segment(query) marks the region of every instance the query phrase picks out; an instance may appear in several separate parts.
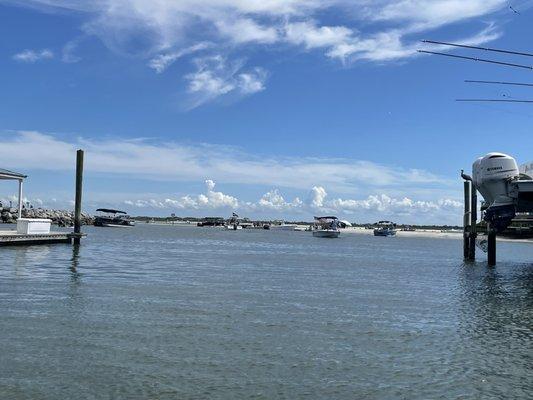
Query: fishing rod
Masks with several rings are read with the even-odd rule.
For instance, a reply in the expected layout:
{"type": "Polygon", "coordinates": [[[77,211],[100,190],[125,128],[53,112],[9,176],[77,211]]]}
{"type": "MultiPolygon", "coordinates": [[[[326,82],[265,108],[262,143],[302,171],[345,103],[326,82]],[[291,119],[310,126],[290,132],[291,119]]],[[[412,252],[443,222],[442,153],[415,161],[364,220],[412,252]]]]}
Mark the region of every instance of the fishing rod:
{"type": "Polygon", "coordinates": [[[421,53],[437,55],[455,58],[469,60],[495,64],[505,66],[533,70],[533,67],[531,66],[520,64],[510,63],[492,60],[473,57],[463,56],[438,52],[431,51],[425,50],[417,50],[417,52],[421,53]]]}
{"type": "Polygon", "coordinates": [[[521,83],[515,82],[495,81],[473,80],[466,80],[463,82],[470,83],[490,84],[508,85],[521,86],[533,87],[533,83],[521,83]]]}
{"type": "Polygon", "coordinates": [[[533,53],[519,52],[500,49],[491,48],[460,44],[445,42],[436,41],[428,40],[422,40],[421,42],[425,43],[442,45],[456,47],[471,49],[487,51],[507,54],[518,55],[522,56],[533,57],[533,53]]]}

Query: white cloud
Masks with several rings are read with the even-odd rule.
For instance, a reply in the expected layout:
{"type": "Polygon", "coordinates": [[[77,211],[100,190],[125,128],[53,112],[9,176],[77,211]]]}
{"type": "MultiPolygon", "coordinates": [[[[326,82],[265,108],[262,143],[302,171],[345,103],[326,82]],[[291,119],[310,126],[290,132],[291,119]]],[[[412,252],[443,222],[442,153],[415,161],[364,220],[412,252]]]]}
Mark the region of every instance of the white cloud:
{"type": "Polygon", "coordinates": [[[416,201],[406,197],[400,198],[394,198],[384,194],[372,195],[362,199],[340,199],[326,200],[327,194],[324,188],[315,186],[312,190],[312,195],[307,202],[302,202],[297,196],[292,202],[286,201],[279,189],[271,189],[255,202],[239,200],[233,196],[218,192],[214,192],[214,181],[207,180],[205,194],[183,196],[175,199],[167,198],[160,200],[153,199],[143,200],[126,200],[125,205],[142,209],[148,209],[164,210],[167,214],[175,211],[184,212],[217,210],[221,213],[227,213],[231,211],[237,211],[242,214],[249,214],[264,215],[274,218],[281,215],[296,218],[308,218],[317,213],[330,213],[349,218],[354,217],[363,222],[371,222],[375,219],[386,218],[396,219],[408,223],[441,223],[459,224],[461,216],[462,202],[452,199],[440,199],[433,201],[416,201]]]}
{"type": "Polygon", "coordinates": [[[508,2],[503,0],[470,0],[466,1],[462,0],[402,0],[383,2],[383,6],[369,10],[366,15],[374,20],[403,21],[414,23],[418,29],[433,28],[490,13],[498,10],[507,5],[508,2]]]}
{"type": "Polygon", "coordinates": [[[238,44],[243,43],[257,42],[258,43],[269,44],[277,42],[279,38],[278,32],[276,27],[261,26],[252,19],[248,18],[241,18],[234,20],[226,19],[222,19],[215,21],[215,25],[222,36],[225,36],[233,42],[238,44]]]}
{"type": "Polygon", "coordinates": [[[212,100],[220,96],[231,94],[238,96],[249,95],[264,90],[264,85],[266,78],[266,73],[263,69],[258,67],[248,70],[242,71],[243,61],[237,61],[231,62],[220,55],[198,58],[194,61],[198,70],[184,77],[188,82],[188,92],[193,95],[193,99],[187,108],[194,108],[204,103],[212,100]]]}
{"type": "MultiPolygon", "coordinates": [[[[328,57],[350,64],[359,60],[383,62],[414,57],[421,37],[440,27],[468,21],[470,34],[459,37],[442,37],[446,40],[472,44],[482,44],[502,36],[498,25],[490,25],[490,29],[481,29],[474,19],[479,17],[496,19],[495,11],[507,9],[507,1],[499,0],[251,0],[126,0],[9,0],[10,4],[33,7],[45,11],[68,10],[85,15],[86,21],[81,27],[85,34],[98,37],[112,51],[148,59],[148,65],[158,73],[163,72],[173,61],[197,51],[210,42],[219,54],[225,54],[223,67],[197,65],[197,71],[188,75],[189,90],[197,95],[194,104],[200,104],[231,92],[255,93],[264,89],[264,70],[258,68],[236,74],[235,65],[242,69],[242,63],[226,61],[237,51],[244,51],[252,46],[261,51],[283,50],[288,45],[301,47],[309,51],[321,51],[328,57]],[[343,15],[337,24],[331,24],[331,15],[343,15]]],[[[36,55],[27,54],[30,60],[36,55]]]]}
{"type": "MultiPolygon", "coordinates": [[[[447,25],[487,16],[507,7],[507,0],[497,0],[285,0],[169,0],[10,0],[11,4],[37,7],[49,11],[60,9],[84,13],[88,20],[81,28],[88,34],[97,36],[112,50],[121,53],[134,54],[154,60],[152,67],[159,72],[164,69],[167,63],[180,56],[180,49],[188,48],[205,41],[217,43],[219,50],[258,44],[266,51],[289,43],[309,50],[320,49],[329,57],[352,61],[363,59],[381,62],[414,56],[420,34],[447,25]],[[328,25],[328,16],[343,15],[342,24],[328,25]]],[[[483,42],[493,40],[497,35],[479,35],[472,31],[466,38],[452,38],[460,42],[476,36],[483,42]]]]}
{"type": "Polygon", "coordinates": [[[52,59],[54,56],[53,52],[49,49],[35,50],[26,49],[21,52],[14,55],[12,57],[15,61],[29,63],[36,63],[34,62],[50,59],[52,59]]]}
{"type": "Polygon", "coordinates": [[[80,57],[74,53],[76,52],[78,45],[78,40],[72,40],[68,42],[63,46],[62,51],[61,61],[65,63],[76,63],[80,61],[81,61],[81,57],[80,57]]]}
{"type": "Polygon", "coordinates": [[[303,205],[302,201],[297,197],[291,202],[287,202],[281,194],[279,189],[274,189],[264,194],[261,198],[257,203],[247,203],[245,208],[254,210],[269,211],[277,211],[294,212],[303,205]]]}
{"type": "MultiPolygon", "coordinates": [[[[291,158],[259,158],[230,147],[206,145],[182,145],[178,143],[153,144],[142,140],[101,139],[95,142],[81,138],[65,140],[37,132],[11,132],[2,136],[0,158],[6,167],[25,172],[31,176],[33,171],[70,171],[74,169],[76,148],[84,148],[86,174],[105,173],[109,178],[142,179],[167,182],[171,191],[176,182],[205,182],[205,191],[200,194],[170,195],[137,195],[132,198],[130,194],[110,193],[103,196],[98,193],[86,193],[87,203],[101,206],[102,202],[110,202],[109,207],[124,205],[138,210],[139,214],[152,210],[165,214],[170,210],[187,212],[194,211],[201,215],[209,210],[236,211],[253,214],[308,217],[318,213],[330,213],[349,216],[366,221],[383,217],[404,217],[407,222],[425,221],[459,223],[461,211],[460,192],[457,183],[425,171],[387,166],[365,161],[343,159],[291,158]],[[215,181],[223,184],[265,186],[273,188],[256,200],[244,199],[216,190],[215,181]],[[283,196],[281,189],[309,193],[305,201],[296,196],[292,201],[283,196]],[[330,198],[325,188],[343,196],[330,198]],[[24,153],[33,157],[20,157],[24,153]],[[411,196],[419,197],[415,201],[411,196]]],[[[56,194],[49,199],[41,193],[32,197],[39,198],[46,207],[70,207],[68,191],[61,201],[56,194]]]]}
{"type": "Polygon", "coordinates": [[[197,210],[220,209],[237,209],[239,206],[239,201],[234,197],[214,190],[215,186],[215,182],[209,179],[205,181],[206,186],[206,190],[205,194],[183,196],[175,199],[167,198],[159,200],[155,199],[147,199],[127,200],[123,201],[125,205],[141,208],[166,209],[185,210],[197,210]]]}
{"type": "Polygon", "coordinates": [[[210,44],[206,42],[202,42],[181,50],[165,53],[160,54],[151,59],[148,64],[150,68],[154,69],[158,73],[162,73],[171,65],[180,58],[186,55],[210,48],[210,44]]]}
{"type": "Polygon", "coordinates": [[[337,192],[352,192],[378,188],[390,190],[425,190],[429,192],[455,186],[455,182],[423,170],[402,168],[392,165],[383,165],[367,161],[350,159],[257,157],[235,148],[203,144],[195,145],[185,145],[171,142],[153,143],[137,139],[124,139],[116,138],[93,140],[78,138],[61,139],[52,135],[35,132],[21,131],[1,134],[0,158],[5,166],[15,169],[26,170],[73,170],[76,148],[86,149],[86,168],[88,172],[98,172],[149,179],[175,181],[197,181],[210,177],[219,182],[293,188],[308,190],[315,186],[328,187],[337,192]],[[19,157],[26,153],[34,155],[31,157],[19,157]]]}
{"type": "Polygon", "coordinates": [[[309,201],[310,205],[314,207],[319,208],[323,206],[324,205],[324,201],[327,195],[326,191],[323,187],[319,186],[314,186],[311,191],[309,201]]]}

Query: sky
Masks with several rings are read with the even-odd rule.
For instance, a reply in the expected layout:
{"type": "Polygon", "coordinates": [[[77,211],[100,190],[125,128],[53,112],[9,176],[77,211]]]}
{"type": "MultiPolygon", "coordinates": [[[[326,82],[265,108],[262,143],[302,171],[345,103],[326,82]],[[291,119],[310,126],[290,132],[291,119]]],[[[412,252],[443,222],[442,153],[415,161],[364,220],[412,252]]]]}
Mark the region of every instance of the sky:
{"type": "MultiPolygon", "coordinates": [[[[425,44],[424,39],[531,52],[533,1],[468,0],[0,0],[0,167],[26,173],[25,198],[36,207],[72,209],[76,148],[85,149],[84,211],[92,213],[97,207],[117,207],[133,215],[228,216],[233,212],[253,218],[308,220],[319,214],[332,214],[356,222],[373,222],[382,218],[410,224],[462,224],[462,187],[459,170],[470,170],[474,159],[492,151],[506,152],[522,163],[533,161],[532,105],[512,103],[459,103],[457,98],[533,99],[532,88],[464,83],[466,79],[499,81],[532,82],[530,70],[421,54],[419,49],[532,65],[531,58],[425,44]]],[[[5,202],[15,198],[16,182],[1,182],[0,197],[5,202]]]]}

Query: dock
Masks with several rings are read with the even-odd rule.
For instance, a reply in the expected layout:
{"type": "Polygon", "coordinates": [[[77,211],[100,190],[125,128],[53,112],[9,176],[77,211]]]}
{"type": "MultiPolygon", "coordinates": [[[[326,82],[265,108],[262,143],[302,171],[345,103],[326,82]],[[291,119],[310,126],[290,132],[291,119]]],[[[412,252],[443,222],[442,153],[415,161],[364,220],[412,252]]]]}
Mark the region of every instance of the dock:
{"type": "Polygon", "coordinates": [[[0,246],[26,245],[47,244],[65,243],[70,244],[74,238],[79,236],[77,234],[69,232],[51,232],[47,234],[20,234],[13,230],[7,231],[0,231],[0,246]]]}
{"type": "Polygon", "coordinates": [[[17,225],[17,230],[8,230],[0,231],[0,246],[27,245],[35,245],[63,243],[79,245],[82,238],[87,236],[81,232],[82,196],[84,155],[84,151],[80,149],[76,153],[76,175],[74,221],[74,232],[50,232],[51,219],[22,218],[23,202],[23,195],[22,191],[23,181],[28,177],[23,174],[4,169],[0,169],[0,180],[16,180],[19,184],[18,196],[17,225]],[[29,225],[36,225],[31,229],[29,225]]]}

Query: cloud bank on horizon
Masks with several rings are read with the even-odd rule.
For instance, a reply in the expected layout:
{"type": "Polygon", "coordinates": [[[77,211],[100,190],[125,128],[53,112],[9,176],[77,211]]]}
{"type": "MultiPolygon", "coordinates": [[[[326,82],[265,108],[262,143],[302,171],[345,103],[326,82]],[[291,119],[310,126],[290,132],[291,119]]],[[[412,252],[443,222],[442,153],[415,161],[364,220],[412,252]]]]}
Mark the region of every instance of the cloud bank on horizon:
{"type": "MultiPolygon", "coordinates": [[[[168,196],[146,193],[110,194],[108,199],[102,200],[103,195],[89,191],[86,195],[89,202],[101,207],[104,200],[109,206],[126,207],[133,213],[142,214],[199,213],[216,210],[222,212],[237,211],[254,215],[310,218],[313,214],[332,213],[360,218],[400,217],[408,221],[445,221],[458,224],[461,205],[455,182],[423,170],[405,169],[360,160],[316,158],[258,158],[235,148],[202,144],[196,145],[185,145],[178,143],[154,143],[141,139],[101,139],[96,141],[79,137],[73,140],[61,139],[53,135],[36,132],[19,131],[7,133],[0,148],[0,158],[5,166],[27,172],[53,173],[73,171],[75,150],[81,147],[86,150],[86,173],[100,174],[121,179],[142,179],[148,181],[163,181],[170,188],[177,187],[180,182],[205,182],[205,193],[168,196]],[[215,183],[254,185],[269,188],[258,200],[241,199],[215,189],[215,183]],[[287,201],[281,190],[297,190],[302,196],[287,201]],[[402,195],[406,191],[419,195],[420,199],[415,200],[402,195]],[[361,197],[357,199],[345,197],[357,192],[361,197]],[[32,154],[32,157],[20,158],[19,154],[32,154]],[[339,194],[332,197],[328,191],[339,194]]],[[[70,206],[72,200],[30,196],[30,201],[39,206],[49,207],[70,206]]]]}
{"type": "MultiPolygon", "coordinates": [[[[191,100],[186,108],[190,109],[225,96],[242,97],[265,91],[268,72],[262,65],[247,65],[246,54],[252,51],[274,54],[281,49],[321,52],[327,58],[348,65],[361,61],[381,63],[401,60],[416,56],[416,49],[423,47],[419,42],[420,37],[445,26],[468,22],[483,16],[482,24],[474,24],[467,36],[448,38],[454,41],[472,45],[484,44],[501,36],[501,29],[489,16],[507,7],[507,1],[501,0],[308,0],[169,0],[0,0],[7,4],[29,7],[46,12],[70,12],[82,16],[81,37],[98,37],[111,52],[140,58],[156,73],[162,74],[180,59],[188,58],[193,70],[184,77],[191,100]]],[[[79,38],[71,38],[63,47],[63,62],[80,61],[82,49],[77,49],[79,38]]],[[[50,58],[49,50],[27,50],[18,57],[29,62],[50,58]]]]}

